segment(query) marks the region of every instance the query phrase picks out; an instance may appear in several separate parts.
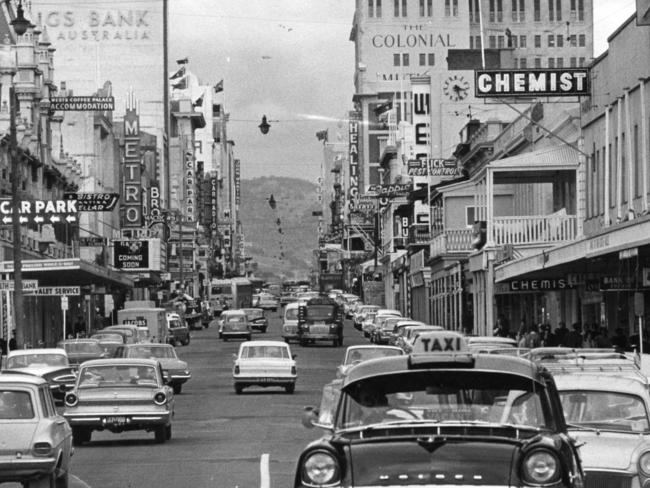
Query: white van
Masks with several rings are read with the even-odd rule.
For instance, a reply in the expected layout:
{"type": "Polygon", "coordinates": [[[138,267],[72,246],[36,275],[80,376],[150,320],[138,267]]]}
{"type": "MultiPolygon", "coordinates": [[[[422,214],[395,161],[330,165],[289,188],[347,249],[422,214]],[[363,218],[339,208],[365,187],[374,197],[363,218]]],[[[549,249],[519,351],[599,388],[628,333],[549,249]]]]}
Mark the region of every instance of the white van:
{"type": "Polygon", "coordinates": [[[286,305],[284,311],[282,329],[282,338],[288,343],[292,340],[298,341],[298,311],[299,305],[303,302],[291,302],[286,305]]]}

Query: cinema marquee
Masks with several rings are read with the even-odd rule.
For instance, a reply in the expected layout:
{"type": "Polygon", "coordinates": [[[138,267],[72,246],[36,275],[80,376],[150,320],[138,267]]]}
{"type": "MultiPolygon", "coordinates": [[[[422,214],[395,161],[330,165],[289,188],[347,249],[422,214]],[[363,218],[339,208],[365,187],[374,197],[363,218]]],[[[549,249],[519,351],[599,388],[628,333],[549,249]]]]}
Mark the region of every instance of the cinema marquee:
{"type": "Polygon", "coordinates": [[[590,87],[589,70],[585,68],[574,68],[570,69],[538,69],[516,70],[475,70],[475,96],[479,98],[496,97],[579,96],[590,96],[590,87]]]}

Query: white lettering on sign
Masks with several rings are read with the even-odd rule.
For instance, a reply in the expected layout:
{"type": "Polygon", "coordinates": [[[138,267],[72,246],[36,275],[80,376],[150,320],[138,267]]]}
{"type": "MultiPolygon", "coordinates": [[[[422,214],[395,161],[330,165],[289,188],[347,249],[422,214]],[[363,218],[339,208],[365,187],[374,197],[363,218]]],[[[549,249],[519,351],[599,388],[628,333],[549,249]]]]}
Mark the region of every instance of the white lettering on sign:
{"type": "Polygon", "coordinates": [[[476,97],[509,96],[536,96],[543,95],[568,96],[589,95],[589,69],[575,68],[573,69],[541,69],[516,71],[504,70],[476,71],[475,75],[476,97]]]}
{"type": "Polygon", "coordinates": [[[76,296],[81,295],[81,291],[79,286],[54,286],[50,287],[39,287],[33,290],[29,290],[26,294],[39,296],[76,296]]]}
{"type": "MultiPolygon", "coordinates": [[[[68,200],[25,200],[21,201],[18,210],[19,214],[24,215],[63,214],[68,214],[77,213],[77,200],[68,200]]],[[[13,210],[10,200],[2,200],[0,203],[0,213],[6,215],[12,214],[13,210]]]]}
{"type": "Polygon", "coordinates": [[[417,353],[455,353],[467,351],[467,345],[463,336],[457,333],[445,331],[434,331],[430,332],[423,332],[417,336],[414,342],[412,352],[417,353]]]}

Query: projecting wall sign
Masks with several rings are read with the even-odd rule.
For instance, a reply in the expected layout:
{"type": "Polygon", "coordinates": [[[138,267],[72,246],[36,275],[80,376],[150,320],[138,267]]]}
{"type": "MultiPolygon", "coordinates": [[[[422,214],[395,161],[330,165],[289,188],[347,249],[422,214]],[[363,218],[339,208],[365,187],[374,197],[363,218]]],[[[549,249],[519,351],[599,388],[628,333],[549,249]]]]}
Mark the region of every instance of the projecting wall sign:
{"type": "MultiPolygon", "coordinates": [[[[76,200],[22,200],[18,209],[20,224],[34,223],[39,224],[45,223],[76,222],[77,218],[76,214],[78,209],[76,200]]],[[[10,199],[0,200],[0,222],[6,225],[13,223],[13,210],[10,199]]]]}
{"type": "Polygon", "coordinates": [[[480,98],[493,97],[525,97],[548,96],[585,96],[590,94],[589,69],[544,69],[514,70],[475,70],[475,96],[480,98]]]}

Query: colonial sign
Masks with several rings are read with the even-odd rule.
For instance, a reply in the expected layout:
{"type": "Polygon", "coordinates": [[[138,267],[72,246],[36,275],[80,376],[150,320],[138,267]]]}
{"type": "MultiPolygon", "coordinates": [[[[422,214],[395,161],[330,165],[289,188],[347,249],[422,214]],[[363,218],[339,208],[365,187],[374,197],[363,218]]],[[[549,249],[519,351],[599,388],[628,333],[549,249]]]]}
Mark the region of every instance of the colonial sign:
{"type": "Polygon", "coordinates": [[[349,166],[349,189],[348,194],[349,210],[355,210],[355,204],[359,194],[359,127],[361,119],[361,113],[352,110],[349,114],[349,124],[348,128],[349,134],[349,148],[348,152],[349,166]]]}
{"type": "Polygon", "coordinates": [[[90,211],[94,212],[109,211],[114,209],[119,199],[119,193],[64,193],[64,200],[77,200],[77,211],[90,211]]]}
{"type": "MultiPolygon", "coordinates": [[[[76,200],[22,200],[18,209],[20,223],[25,224],[30,223],[41,224],[45,223],[50,224],[66,222],[71,223],[77,221],[77,213],[78,209],[76,200]]],[[[10,225],[13,221],[13,212],[12,201],[8,199],[0,200],[0,222],[5,225],[10,225]]]]}
{"type": "Polygon", "coordinates": [[[148,246],[149,242],[145,240],[128,240],[126,241],[114,241],[114,264],[115,268],[124,270],[145,269],[149,269],[149,251],[148,246]]]}
{"type": "Polygon", "coordinates": [[[141,161],[139,121],[139,117],[136,111],[136,104],[132,97],[127,107],[126,114],[124,118],[124,198],[123,202],[124,208],[124,219],[122,227],[127,228],[142,227],[141,161]]]}
{"type": "Polygon", "coordinates": [[[412,185],[410,183],[406,184],[376,185],[370,185],[368,189],[368,193],[372,193],[378,196],[384,197],[388,197],[405,196],[412,191],[412,185]]]}
{"type": "Polygon", "coordinates": [[[54,111],[114,111],[114,97],[110,96],[105,97],[97,96],[72,96],[68,97],[50,97],[50,109],[54,111]]]}
{"type": "MultiPolygon", "coordinates": [[[[2,280],[0,283],[0,291],[15,291],[15,280],[2,280]]],[[[22,280],[22,290],[24,291],[29,290],[33,290],[38,288],[38,280],[22,280]]]]}
{"type": "Polygon", "coordinates": [[[568,69],[540,69],[514,70],[475,70],[475,96],[480,98],[493,97],[526,97],[549,96],[585,96],[590,95],[589,70],[585,68],[572,68],[568,69]]]}

